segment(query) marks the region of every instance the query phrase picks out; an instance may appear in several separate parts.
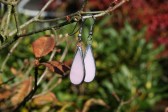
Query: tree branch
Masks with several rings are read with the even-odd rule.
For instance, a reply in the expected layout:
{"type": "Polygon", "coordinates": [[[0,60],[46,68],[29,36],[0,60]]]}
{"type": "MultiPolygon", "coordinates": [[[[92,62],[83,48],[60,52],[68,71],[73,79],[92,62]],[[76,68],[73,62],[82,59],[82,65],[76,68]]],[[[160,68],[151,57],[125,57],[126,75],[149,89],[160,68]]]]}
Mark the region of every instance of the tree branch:
{"type": "Polygon", "coordinates": [[[87,4],[88,0],[84,0],[83,4],[80,10],[81,11],[83,11],[85,8],[87,4]]]}
{"type": "MultiPolygon", "coordinates": [[[[53,29],[53,28],[57,30],[58,29],[59,29],[64,26],[72,23],[80,21],[83,16],[83,19],[92,18],[94,15],[94,18],[102,17],[103,16],[110,13],[122,5],[126,2],[130,0],[123,0],[117,4],[113,7],[109,7],[109,8],[103,11],[98,11],[94,12],[96,11],[87,12],[87,13],[83,11],[79,11],[66,16],[60,17],[61,18],[57,18],[50,20],[43,20],[43,22],[46,21],[48,22],[51,21],[66,20],[64,22],[57,24],[53,26],[42,28],[36,31],[34,31],[23,34],[17,36],[18,38],[14,38],[9,42],[5,44],[0,47],[0,50],[6,47],[14,42],[19,38],[22,37],[28,36],[39,33],[44,31],[53,29]],[[67,17],[69,18],[71,19],[67,19],[67,17]],[[89,12],[89,16],[88,14],[89,12]]],[[[48,2],[42,9],[37,16],[36,16],[24,24],[20,26],[20,29],[22,29],[29,25],[31,23],[37,21],[41,21],[37,18],[39,18],[41,14],[45,9],[53,0],[49,0],[48,2]]],[[[13,36],[17,31],[18,30],[14,30],[11,34],[10,32],[10,36],[13,36]]],[[[86,1],[88,0],[85,0],[84,4],[86,1]]]]}
{"type": "Polygon", "coordinates": [[[2,3],[6,5],[14,5],[12,6],[19,4],[17,3],[21,0],[16,1],[12,1],[0,0],[0,3],[2,3]]]}
{"type": "MultiPolygon", "coordinates": [[[[40,17],[42,13],[54,0],[49,0],[43,7],[40,11],[36,16],[25,23],[19,27],[21,30],[30,24],[35,21],[40,17]]],[[[17,29],[13,31],[8,35],[11,36],[12,36],[16,34],[17,30],[17,29]]]]}
{"type": "Polygon", "coordinates": [[[12,6],[8,5],[8,9],[6,22],[4,28],[4,35],[7,35],[8,31],[9,24],[11,17],[12,10],[12,6]]]}
{"type": "Polygon", "coordinates": [[[17,32],[19,35],[20,31],[19,24],[18,15],[16,9],[16,7],[12,6],[13,13],[15,21],[17,32]]]}

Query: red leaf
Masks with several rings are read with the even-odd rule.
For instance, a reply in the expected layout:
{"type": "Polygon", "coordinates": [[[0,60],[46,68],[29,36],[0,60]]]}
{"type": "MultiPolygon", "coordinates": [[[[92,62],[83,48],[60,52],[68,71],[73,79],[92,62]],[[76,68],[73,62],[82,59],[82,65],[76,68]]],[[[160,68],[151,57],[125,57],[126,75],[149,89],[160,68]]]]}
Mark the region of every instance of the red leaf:
{"type": "Polygon", "coordinates": [[[53,38],[45,36],[41,37],[36,40],[32,43],[33,51],[34,54],[36,58],[39,58],[46,55],[52,51],[55,45],[55,42],[53,38]]]}
{"type": "Polygon", "coordinates": [[[70,67],[65,64],[57,61],[49,61],[51,62],[41,63],[41,64],[49,68],[49,70],[52,70],[50,71],[55,72],[62,75],[65,75],[67,71],[69,71],[70,68],[68,68],[70,67]]]}

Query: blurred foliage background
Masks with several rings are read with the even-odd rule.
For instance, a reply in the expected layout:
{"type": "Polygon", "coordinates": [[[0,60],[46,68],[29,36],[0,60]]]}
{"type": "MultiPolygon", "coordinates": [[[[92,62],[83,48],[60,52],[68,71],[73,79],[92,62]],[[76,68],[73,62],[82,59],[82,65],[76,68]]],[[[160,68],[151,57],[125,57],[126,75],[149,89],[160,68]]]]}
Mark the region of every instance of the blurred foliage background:
{"type": "MultiPolygon", "coordinates": [[[[167,71],[168,63],[168,54],[167,50],[168,36],[168,0],[129,0],[131,1],[119,8],[111,14],[96,20],[94,30],[92,47],[93,45],[93,51],[96,63],[96,77],[94,81],[90,83],[85,83],[79,86],[75,86],[71,84],[68,77],[61,77],[59,74],[48,72],[46,76],[43,80],[34,98],[25,105],[20,111],[27,112],[29,111],[34,112],[91,112],[157,112],[164,111],[168,105],[168,75],[167,71]]],[[[0,87],[0,111],[9,111],[14,105],[12,98],[15,93],[13,92],[19,88],[21,84],[29,86],[32,86],[32,82],[27,83],[34,73],[33,68],[34,57],[32,50],[31,43],[40,36],[49,35],[53,34],[56,39],[63,40],[55,47],[59,52],[56,53],[54,60],[62,61],[70,65],[71,65],[75,51],[77,33],[71,37],[66,37],[67,33],[71,32],[75,24],[71,24],[64,27],[57,31],[48,31],[34,35],[30,37],[23,38],[7,62],[2,73],[0,73],[0,83],[7,81],[10,78],[14,76],[15,78],[7,84],[0,87]]],[[[102,10],[107,8],[110,0],[89,0],[86,10],[102,10]]],[[[84,47],[86,44],[90,22],[87,20],[84,27],[83,40],[84,47]]],[[[3,62],[11,48],[10,46],[9,48],[2,50],[0,54],[0,68],[3,62]]],[[[40,28],[40,26],[47,26],[51,24],[44,24],[30,25],[27,30],[29,31],[40,28]]],[[[30,18],[30,17],[20,13],[19,21],[22,23],[30,18]]],[[[76,1],[69,2],[65,0],[62,4],[72,5],[73,2],[77,10],[78,8],[76,1]]],[[[50,56],[46,56],[42,60],[48,60],[50,56]]],[[[45,68],[41,68],[40,73],[42,74],[45,68]]],[[[64,6],[61,10],[66,10],[64,6]]]]}

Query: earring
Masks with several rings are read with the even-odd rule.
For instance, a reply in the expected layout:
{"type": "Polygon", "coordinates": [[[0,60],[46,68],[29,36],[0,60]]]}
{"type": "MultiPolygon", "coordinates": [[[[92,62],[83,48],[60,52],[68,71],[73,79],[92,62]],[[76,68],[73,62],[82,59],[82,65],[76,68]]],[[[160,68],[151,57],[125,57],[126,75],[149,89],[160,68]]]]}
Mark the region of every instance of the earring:
{"type": "MultiPolygon", "coordinates": [[[[95,24],[91,25],[89,34],[87,44],[88,44],[86,49],[85,58],[84,56],[85,71],[85,77],[84,81],[86,82],[90,82],[94,79],[96,72],[96,67],[94,58],[91,45],[92,43],[93,28],[93,25],[95,24]]],[[[93,17],[94,22],[95,20],[95,18],[93,17]]]]}
{"type": "MultiPolygon", "coordinates": [[[[82,24],[81,27],[80,26],[78,37],[77,50],[72,64],[70,72],[70,79],[71,83],[76,84],[74,85],[78,85],[82,83],[85,77],[85,71],[84,60],[82,48],[81,42],[82,38],[82,24]]],[[[83,18],[82,21],[83,23],[83,18]]]]}

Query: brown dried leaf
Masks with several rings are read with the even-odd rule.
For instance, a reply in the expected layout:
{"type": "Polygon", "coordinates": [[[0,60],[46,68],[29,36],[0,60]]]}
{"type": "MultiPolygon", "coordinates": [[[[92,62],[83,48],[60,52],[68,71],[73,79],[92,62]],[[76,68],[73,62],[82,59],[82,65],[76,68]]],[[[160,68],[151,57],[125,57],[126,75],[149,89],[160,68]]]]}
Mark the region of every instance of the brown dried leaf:
{"type": "Polygon", "coordinates": [[[41,63],[41,64],[49,68],[49,70],[52,70],[50,71],[55,72],[59,74],[63,75],[67,74],[65,73],[70,70],[70,67],[63,63],[56,61],[49,61],[51,62],[41,63]]]}
{"type": "Polygon", "coordinates": [[[63,75],[68,71],[70,70],[69,66],[65,65],[66,64],[56,61],[50,61],[49,63],[54,66],[54,72],[59,73],[63,75]]]}
{"type": "Polygon", "coordinates": [[[32,77],[30,77],[30,78],[23,81],[19,86],[16,91],[16,93],[11,99],[12,104],[15,105],[19,104],[28,94],[31,90],[32,88],[32,77]]]}
{"type": "Polygon", "coordinates": [[[34,54],[36,58],[39,58],[48,54],[49,53],[54,49],[55,43],[54,39],[50,37],[44,36],[43,36],[39,38],[32,43],[33,51],[34,54]]]}
{"type": "Polygon", "coordinates": [[[10,68],[10,69],[12,73],[12,74],[16,76],[18,74],[17,70],[13,67],[10,68]]]}
{"type": "Polygon", "coordinates": [[[18,77],[23,78],[24,76],[22,72],[17,70],[16,68],[12,67],[10,69],[13,75],[18,77]]]}
{"type": "Polygon", "coordinates": [[[7,86],[2,86],[4,87],[0,87],[0,101],[8,99],[11,95],[12,94],[11,89],[7,86]]]}
{"type": "Polygon", "coordinates": [[[55,103],[53,102],[57,101],[55,94],[51,92],[47,92],[47,93],[39,95],[34,98],[33,99],[33,103],[38,106],[44,105],[50,103],[55,103]]]}
{"type": "Polygon", "coordinates": [[[40,63],[40,64],[45,66],[46,67],[51,71],[54,72],[54,66],[49,63],[45,62],[44,63],[40,63]]]}

